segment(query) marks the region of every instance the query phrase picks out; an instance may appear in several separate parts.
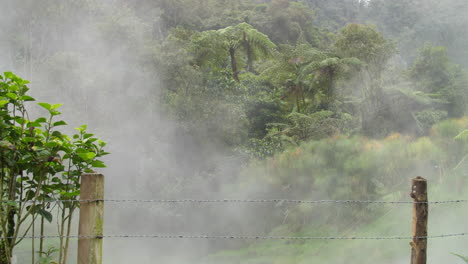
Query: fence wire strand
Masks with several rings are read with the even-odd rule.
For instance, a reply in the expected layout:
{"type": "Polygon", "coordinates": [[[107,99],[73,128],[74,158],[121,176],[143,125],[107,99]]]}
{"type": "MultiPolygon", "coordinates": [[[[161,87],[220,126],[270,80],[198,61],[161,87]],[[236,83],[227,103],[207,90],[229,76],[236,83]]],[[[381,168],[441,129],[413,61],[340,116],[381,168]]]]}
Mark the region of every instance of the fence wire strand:
{"type": "Polygon", "coordinates": [[[366,204],[437,204],[460,203],[466,203],[468,200],[456,200],[434,201],[421,202],[411,201],[383,201],[361,200],[300,200],[278,199],[172,199],[174,200],[168,199],[95,199],[93,200],[40,200],[20,201],[2,200],[1,203],[37,203],[41,202],[52,203],[77,202],[99,202],[122,203],[284,203],[307,204],[335,203],[338,204],[351,204],[355,203],[366,204]]]}
{"type": "MultiPolygon", "coordinates": [[[[468,233],[453,233],[451,234],[445,234],[429,236],[382,236],[356,237],[352,236],[348,237],[320,236],[305,236],[301,237],[287,236],[263,236],[241,235],[172,235],[153,234],[143,235],[133,234],[113,235],[91,236],[82,236],[78,235],[66,236],[55,235],[49,236],[33,236],[11,237],[0,237],[0,240],[11,239],[42,239],[75,238],[88,238],[92,239],[99,238],[142,238],[165,239],[199,239],[222,240],[317,240],[399,240],[426,239],[467,236],[468,233]]],[[[456,200],[434,201],[421,202],[411,201],[382,201],[360,200],[301,200],[279,199],[171,199],[111,199],[75,200],[52,200],[20,201],[0,200],[0,203],[52,203],[80,202],[84,203],[89,202],[128,203],[210,203],[272,203],[281,204],[285,203],[302,204],[323,204],[328,203],[333,204],[416,204],[420,203],[435,204],[464,203],[468,202],[468,200],[456,200]]]]}
{"type": "MultiPolygon", "coordinates": [[[[106,238],[143,238],[166,239],[201,239],[220,240],[218,239],[227,240],[298,240],[400,240],[423,239],[454,237],[466,236],[468,233],[455,233],[451,234],[447,234],[428,236],[417,236],[413,237],[409,236],[392,236],[380,237],[376,236],[366,237],[335,237],[305,236],[301,237],[279,236],[251,236],[235,235],[231,236],[227,235],[223,235],[219,236],[215,235],[161,235],[157,234],[147,235],[135,235],[135,234],[92,236],[41,236],[29,236],[17,237],[17,239],[37,239],[44,238],[42,239],[65,238],[88,238],[93,239],[97,238],[101,239],[106,238]]],[[[0,237],[0,239],[12,239],[16,237],[0,237]]]]}

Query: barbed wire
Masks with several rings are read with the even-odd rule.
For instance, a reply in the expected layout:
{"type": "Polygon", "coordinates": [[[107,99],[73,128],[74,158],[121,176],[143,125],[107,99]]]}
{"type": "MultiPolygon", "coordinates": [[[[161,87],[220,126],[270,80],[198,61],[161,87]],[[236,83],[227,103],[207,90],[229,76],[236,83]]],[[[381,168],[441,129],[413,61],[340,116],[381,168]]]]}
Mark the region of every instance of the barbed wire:
{"type": "MultiPolygon", "coordinates": [[[[353,237],[313,236],[294,237],[288,236],[273,236],[231,235],[162,235],[158,234],[144,235],[131,234],[115,235],[89,236],[81,236],[77,235],[73,236],[30,236],[16,237],[18,239],[39,239],[68,238],[88,238],[92,239],[115,238],[143,238],[166,239],[212,239],[219,240],[217,239],[228,240],[232,239],[235,240],[400,240],[423,239],[428,239],[452,237],[466,236],[468,233],[455,233],[451,234],[447,234],[428,236],[391,236],[381,237],[377,236],[363,237],[353,237]]],[[[6,239],[13,239],[14,237],[0,237],[1,240],[6,239]]]]}
{"type": "Polygon", "coordinates": [[[434,201],[416,202],[418,201],[383,201],[361,200],[300,200],[278,199],[172,199],[174,200],[168,199],[88,199],[86,200],[35,200],[22,201],[2,200],[1,203],[39,203],[43,202],[48,203],[80,202],[100,202],[123,203],[285,203],[308,204],[333,203],[337,203],[350,204],[354,203],[381,204],[436,204],[459,203],[466,203],[468,200],[456,200],[434,201]]]}

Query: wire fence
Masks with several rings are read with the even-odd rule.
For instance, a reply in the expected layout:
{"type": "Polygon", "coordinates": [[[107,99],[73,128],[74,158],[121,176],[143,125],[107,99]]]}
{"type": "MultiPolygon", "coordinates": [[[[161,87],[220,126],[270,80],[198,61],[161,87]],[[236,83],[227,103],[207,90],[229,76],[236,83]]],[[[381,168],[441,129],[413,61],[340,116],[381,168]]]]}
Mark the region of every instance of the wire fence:
{"type": "Polygon", "coordinates": [[[383,201],[361,200],[300,200],[278,199],[172,199],[174,200],[168,199],[103,199],[81,200],[52,200],[46,199],[44,200],[14,201],[10,200],[1,200],[2,203],[42,203],[40,202],[53,203],[78,202],[99,202],[122,203],[282,203],[305,204],[319,204],[324,203],[347,204],[352,204],[356,203],[363,204],[439,204],[462,203],[468,203],[468,200],[453,200],[431,201],[424,202],[410,201],[383,201]]]}
{"type": "MultiPolygon", "coordinates": [[[[0,239],[43,239],[76,238],[74,239],[85,238],[99,239],[108,238],[142,238],[165,239],[198,239],[221,240],[401,240],[442,238],[467,236],[468,233],[456,233],[427,236],[417,236],[413,237],[409,236],[341,236],[263,236],[241,235],[178,235],[170,234],[166,235],[162,234],[132,234],[110,235],[88,236],[81,236],[77,235],[65,236],[54,235],[50,236],[33,236],[11,237],[0,237],[0,239]]],[[[298,204],[395,204],[439,204],[468,203],[467,199],[419,202],[415,201],[383,201],[361,200],[302,200],[280,199],[98,199],[52,200],[36,200],[22,201],[0,200],[0,203],[62,203],[72,202],[89,203],[93,202],[126,203],[157,203],[161,204],[188,203],[197,203],[224,204],[228,203],[239,204],[270,203],[281,204],[285,203],[298,204]]]]}
{"type": "Polygon", "coordinates": [[[330,237],[322,236],[302,236],[298,237],[286,236],[248,236],[236,235],[232,236],[226,235],[222,236],[210,235],[160,235],[156,234],[146,235],[145,234],[139,235],[132,234],[114,235],[90,236],[80,236],[76,235],[68,236],[34,236],[12,237],[1,237],[0,239],[11,239],[15,238],[20,239],[37,239],[44,238],[42,239],[65,238],[93,238],[91,239],[100,238],[145,238],[168,239],[199,239],[222,240],[409,240],[414,238],[419,239],[431,239],[435,238],[458,237],[468,235],[468,233],[455,233],[451,234],[447,234],[428,236],[417,236],[413,237],[409,236],[391,236],[381,237],[377,236],[361,237],[338,237],[328,236],[330,237]]]}

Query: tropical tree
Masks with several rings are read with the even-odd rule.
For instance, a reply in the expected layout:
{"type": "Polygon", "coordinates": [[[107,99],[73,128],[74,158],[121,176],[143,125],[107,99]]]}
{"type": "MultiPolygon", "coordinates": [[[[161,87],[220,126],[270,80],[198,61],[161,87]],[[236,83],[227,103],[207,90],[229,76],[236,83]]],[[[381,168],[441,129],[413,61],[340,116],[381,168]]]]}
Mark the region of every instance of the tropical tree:
{"type": "Polygon", "coordinates": [[[447,54],[446,48],[442,46],[434,46],[427,44],[419,50],[419,55],[409,70],[409,77],[414,82],[416,89],[430,97],[441,101],[443,106],[442,110],[447,111],[450,117],[459,117],[463,115],[467,108],[467,97],[468,89],[466,83],[468,80],[468,76],[462,68],[451,61],[447,54]]]}
{"type": "Polygon", "coordinates": [[[337,36],[333,47],[336,53],[344,58],[358,58],[363,64],[356,76],[358,76],[355,84],[362,92],[361,96],[363,99],[359,101],[357,106],[361,111],[362,128],[365,133],[372,136],[380,134],[379,129],[373,126],[382,120],[387,119],[388,111],[384,102],[384,95],[382,81],[382,74],[386,66],[388,61],[395,52],[395,48],[393,43],[385,39],[373,26],[358,24],[348,24],[340,30],[337,36]]]}
{"type": "Polygon", "coordinates": [[[332,53],[323,52],[317,54],[317,58],[304,67],[303,74],[314,74],[314,83],[318,88],[321,91],[325,94],[325,99],[320,108],[327,110],[335,100],[337,94],[335,88],[338,80],[346,76],[347,73],[354,68],[360,67],[363,63],[358,59],[353,57],[349,58],[342,58],[332,53]]]}
{"type": "Polygon", "coordinates": [[[383,35],[377,31],[377,30],[374,26],[358,24],[348,24],[339,31],[336,41],[334,44],[334,49],[337,54],[343,57],[356,58],[365,63],[365,69],[373,74],[373,77],[378,77],[386,65],[387,61],[393,56],[396,50],[393,43],[385,39],[383,35]]]}
{"type": "Polygon", "coordinates": [[[336,82],[341,78],[345,77],[347,73],[354,67],[358,67],[361,63],[357,58],[342,58],[333,53],[319,50],[313,47],[304,40],[294,46],[286,45],[282,45],[280,52],[276,55],[279,59],[271,63],[271,67],[265,73],[272,82],[280,86],[285,87],[283,98],[288,98],[294,102],[297,112],[305,112],[307,107],[313,105],[315,110],[328,109],[335,99],[336,92],[335,90],[336,82]]]}
{"type": "Polygon", "coordinates": [[[194,50],[196,54],[197,61],[203,63],[214,61],[219,62],[219,58],[229,57],[232,74],[233,79],[239,82],[239,52],[242,51],[245,55],[247,63],[245,68],[249,71],[254,72],[253,61],[271,56],[276,46],[266,35],[260,32],[250,25],[246,23],[241,23],[235,26],[230,26],[216,31],[212,30],[202,32],[194,36],[193,41],[195,45],[194,50]]]}

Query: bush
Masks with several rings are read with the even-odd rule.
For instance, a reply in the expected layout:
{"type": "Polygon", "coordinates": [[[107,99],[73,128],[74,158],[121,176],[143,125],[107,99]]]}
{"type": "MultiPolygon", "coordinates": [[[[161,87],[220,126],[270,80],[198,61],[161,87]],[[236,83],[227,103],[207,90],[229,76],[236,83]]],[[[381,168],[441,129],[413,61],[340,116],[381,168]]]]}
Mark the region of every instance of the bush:
{"type": "MultiPolygon", "coordinates": [[[[35,221],[40,222],[39,232],[44,235],[44,221],[52,222],[54,206],[49,206],[51,200],[75,200],[80,193],[80,175],[85,172],[93,172],[92,167],[106,167],[99,158],[107,154],[102,148],[107,144],[86,131],[86,125],[77,128],[78,133],[71,136],[64,134],[58,129],[62,126],[67,125],[65,121],[56,119],[61,114],[58,110],[61,104],[37,103],[48,112],[48,116],[31,119],[27,109],[27,103],[36,100],[27,94],[28,90],[28,81],[22,79],[10,72],[5,72],[0,78],[0,184],[1,188],[0,197],[1,214],[0,215],[1,237],[9,237],[0,241],[0,263],[10,263],[14,247],[22,240],[19,230],[26,230],[25,236],[35,221]]],[[[58,227],[60,239],[59,246],[61,253],[60,263],[66,263],[68,245],[68,238],[62,238],[70,234],[70,225],[74,211],[78,206],[77,202],[57,203],[59,212],[58,227]]],[[[43,247],[44,238],[40,238],[39,257],[46,251],[43,247]]]]}

